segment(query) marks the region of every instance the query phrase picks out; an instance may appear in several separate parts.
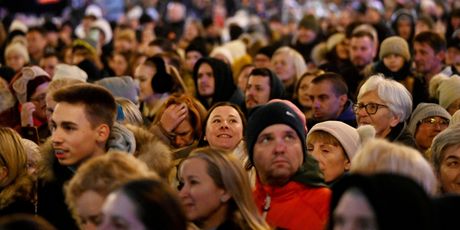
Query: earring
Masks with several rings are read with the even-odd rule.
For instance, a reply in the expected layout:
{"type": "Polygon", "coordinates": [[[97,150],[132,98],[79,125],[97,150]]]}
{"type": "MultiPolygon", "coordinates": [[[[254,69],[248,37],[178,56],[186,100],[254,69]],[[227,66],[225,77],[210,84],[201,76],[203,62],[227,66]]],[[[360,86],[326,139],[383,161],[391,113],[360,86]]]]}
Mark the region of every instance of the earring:
{"type": "Polygon", "coordinates": [[[221,203],[225,203],[227,200],[223,195],[220,199],[221,203]]]}

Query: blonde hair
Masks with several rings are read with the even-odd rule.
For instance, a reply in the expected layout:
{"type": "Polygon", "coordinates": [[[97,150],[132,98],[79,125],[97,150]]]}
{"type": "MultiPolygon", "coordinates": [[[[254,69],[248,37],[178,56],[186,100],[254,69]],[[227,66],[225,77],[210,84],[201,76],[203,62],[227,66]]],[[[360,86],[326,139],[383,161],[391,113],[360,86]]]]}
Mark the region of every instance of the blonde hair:
{"type": "Polygon", "coordinates": [[[307,69],[307,66],[303,57],[299,52],[294,49],[287,46],[285,46],[278,48],[274,53],[272,57],[273,57],[280,54],[286,54],[291,61],[293,62],[296,74],[295,79],[297,81],[307,69]]]}
{"type": "Polygon", "coordinates": [[[417,150],[400,144],[391,143],[384,139],[371,139],[366,142],[353,158],[350,171],[353,173],[372,174],[383,172],[389,173],[393,173],[409,177],[421,185],[429,195],[435,195],[437,190],[437,180],[430,164],[417,150]]]}
{"type": "Polygon", "coordinates": [[[101,156],[98,156],[90,159],[80,166],[68,184],[65,185],[64,189],[66,202],[74,217],[79,222],[81,221],[76,213],[76,201],[85,191],[93,191],[104,197],[105,197],[112,191],[120,187],[125,183],[132,180],[149,178],[158,179],[158,175],[153,171],[150,171],[144,163],[127,153],[114,151],[101,156]]]}
{"type": "MultiPolygon", "coordinates": [[[[218,150],[208,147],[204,147],[192,151],[186,160],[196,158],[204,160],[207,164],[207,172],[217,186],[223,189],[230,194],[232,198],[229,205],[230,216],[244,229],[257,229],[261,230],[270,228],[259,214],[252,195],[250,182],[247,174],[243,169],[239,160],[234,157],[231,153],[218,150]]],[[[182,169],[180,166],[179,171],[180,176],[182,169]]]]}
{"type": "Polygon", "coordinates": [[[0,181],[0,190],[14,183],[20,177],[27,174],[26,166],[27,164],[27,156],[21,137],[15,131],[10,128],[0,127],[0,164],[8,170],[8,175],[0,181]]]}
{"type": "Polygon", "coordinates": [[[143,120],[142,115],[139,109],[136,104],[133,103],[133,102],[126,98],[120,97],[116,97],[115,100],[117,104],[121,106],[124,115],[124,119],[123,122],[126,123],[134,125],[141,126],[143,125],[143,120]]]}

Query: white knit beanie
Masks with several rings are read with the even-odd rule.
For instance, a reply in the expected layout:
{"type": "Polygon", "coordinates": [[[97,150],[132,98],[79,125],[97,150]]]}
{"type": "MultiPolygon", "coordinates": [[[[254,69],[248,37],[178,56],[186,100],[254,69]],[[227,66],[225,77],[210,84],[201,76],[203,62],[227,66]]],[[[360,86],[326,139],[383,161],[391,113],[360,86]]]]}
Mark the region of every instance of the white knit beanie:
{"type": "Polygon", "coordinates": [[[79,80],[83,82],[86,82],[88,77],[86,72],[79,68],[78,66],[65,64],[58,64],[55,69],[55,73],[52,79],[52,80],[63,79],[74,79],[79,80]]]}
{"type": "Polygon", "coordinates": [[[452,75],[451,78],[441,74],[438,74],[430,80],[429,86],[430,96],[438,99],[439,103],[442,107],[446,109],[455,101],[460,98],[460,76],[456,75],[452,75]]]}
{"type": "Polygon", "coordinates": [[[351,126],[340,121],[326,121],[314,125],[308,133],[306,138],[315,131],[324,131],[330,134],[336,138],[342,146],[350,161],[352,160],[362,143],[368,139],[375,136],[375,129],[370,125],[361,126],[360,128],[356,129],[351,126]]]}

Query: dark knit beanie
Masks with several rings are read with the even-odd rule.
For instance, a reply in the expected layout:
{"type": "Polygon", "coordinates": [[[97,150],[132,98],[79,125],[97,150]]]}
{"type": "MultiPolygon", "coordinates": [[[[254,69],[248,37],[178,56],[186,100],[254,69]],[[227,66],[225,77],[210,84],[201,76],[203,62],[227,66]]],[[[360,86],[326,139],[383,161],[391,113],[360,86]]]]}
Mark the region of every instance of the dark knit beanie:
{"type": "Polygon", "coordinates": [[[309,15],[304,15],[300,22],[299,21],[298,27],[301,28],[311,29],[313,31],[318,32],[320,28],[319,24],[317,20],[314,15],[313,15],[307,14],[309,15]]]}
{"type": "Polygon", "coordinates": [[[306,155],[306,132],[303,123],[299,117],[294,110],[287,105],[281,102],[272,102],[267,104],[260,106],[254,108],[250,114],[246,130],[247,151],[249,156],[250,163],[254,166],[253,155],[253,149],[259,135],[263,130],[269,126],[276,124],[284,124],[290,126],[296,132],[299,137],[302,144],[302,150],[305,161],[306,155]]]}

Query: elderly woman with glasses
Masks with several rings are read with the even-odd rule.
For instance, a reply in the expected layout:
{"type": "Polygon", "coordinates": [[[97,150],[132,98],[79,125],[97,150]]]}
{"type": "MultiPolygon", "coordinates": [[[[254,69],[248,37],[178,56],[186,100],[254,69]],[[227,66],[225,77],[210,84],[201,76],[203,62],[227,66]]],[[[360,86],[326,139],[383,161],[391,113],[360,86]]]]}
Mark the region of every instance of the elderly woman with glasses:
{"type": "Polygon", "coordinates": [[[448,111],[441,106],[437,104],[431,103],[420,103],[414,110],[408,123],[408,130],[413,134],[418,148],[428,159],[429,157],[427,150],[431,147],[433,140],[437,135],[448,127],[451,119],[451,116],[448,111]]]}
{"type": "Polygon", "coordinates": [[[358,126],[369,124],[373,126],[376,130],[376,137],[384,138],[392,142],[398,142],[416,148],[416,144],[414,138],[408,130],[405,122],[410,116],[412,109],[412,98],[410,93],[403,85],[392,79],[387,79],[381,75],[374,75],[369,78],[362,86],[359,91],[357,99],[357,104],[353,106],[356,115],[358,126]]]}

